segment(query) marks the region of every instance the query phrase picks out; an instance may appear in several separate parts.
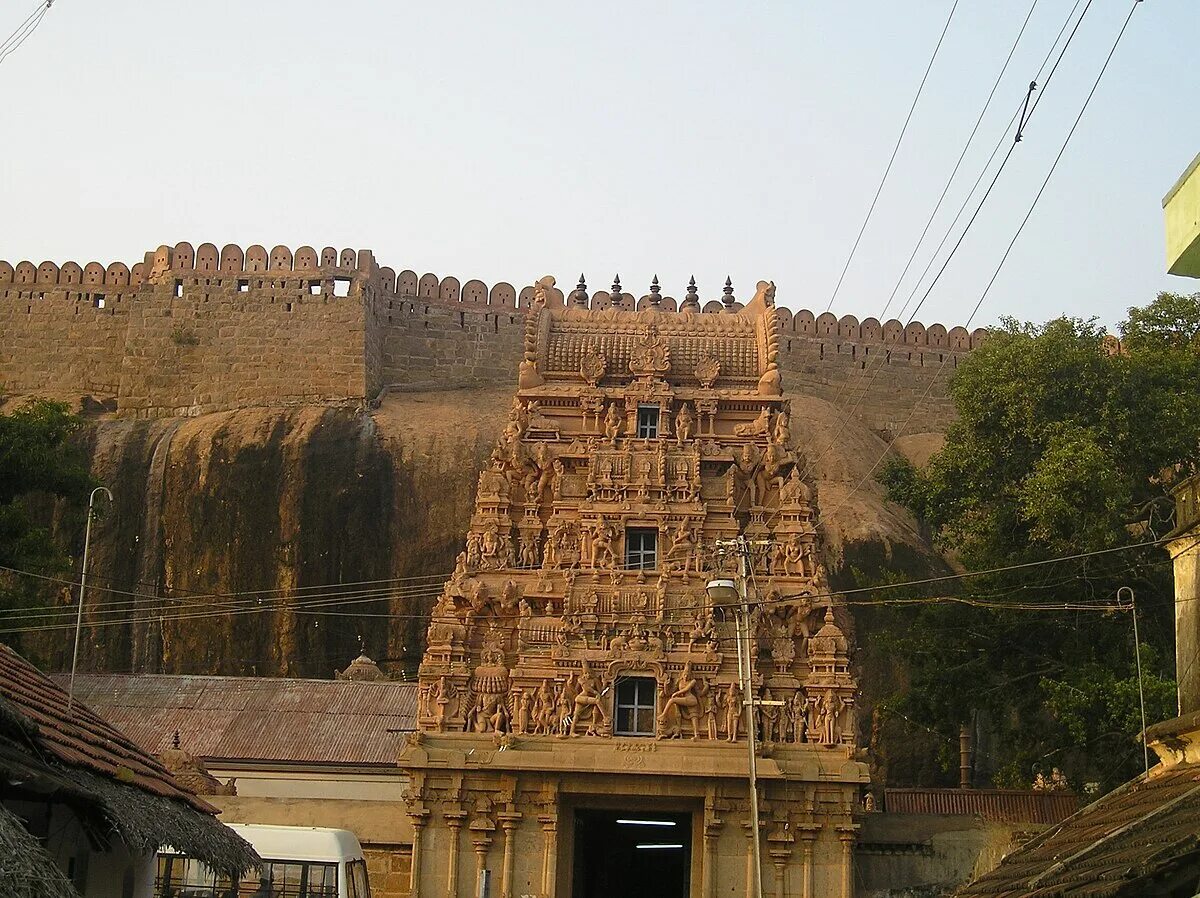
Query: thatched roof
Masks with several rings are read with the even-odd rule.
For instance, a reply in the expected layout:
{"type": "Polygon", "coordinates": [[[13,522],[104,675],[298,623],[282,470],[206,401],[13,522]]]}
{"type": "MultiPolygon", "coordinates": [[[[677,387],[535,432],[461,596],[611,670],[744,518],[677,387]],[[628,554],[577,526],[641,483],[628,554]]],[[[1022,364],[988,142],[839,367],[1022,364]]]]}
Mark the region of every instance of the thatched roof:
{"type": "MultiPolygon", "coordinates": [[[[8,647],[0,644],[0,785],[6,785],[6,794],[68,804],[92,837],[102,843],[117,839],[137,854],[153,854],[160,846],[168,844],[224,872],[240,874],[260,861],[249,844],[214,818],[217,810],[182,787],[158,761],[78,701],[68,714],[66,693],[8,647]]],[[[0,843],[0,870],[17,861],[7,850],[8,843],[0,843]]]]}
{"type": "Polygon", "coordinates": [[[50,855],[27,830],[20,819],[0,805],[0,895],[16,898],[80,898],[68,879],[59,869],[50,855]]]}
{"type": "Polygon", "coordinates": [[[150,854],[166,844],[188,856],[202,860],[213,869],[240,875],[260,863],[260,859],[249,844],[233,830],[205,815],[199,814],[187,804],[115,782],[86,771],[69,771],[66,775],[99,801],[111,833],[135,852],[150,854]]]}

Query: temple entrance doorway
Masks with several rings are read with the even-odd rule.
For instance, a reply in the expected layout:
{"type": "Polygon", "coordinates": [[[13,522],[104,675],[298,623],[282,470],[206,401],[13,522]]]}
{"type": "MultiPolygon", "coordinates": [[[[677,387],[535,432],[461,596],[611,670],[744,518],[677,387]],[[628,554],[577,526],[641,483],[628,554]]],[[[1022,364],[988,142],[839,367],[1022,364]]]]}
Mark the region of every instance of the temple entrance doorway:
{"type": "Polygon", "coordinates": [[[688,898],[690,884],[692,815],[687,813],[577,809],[575,815],[572,898],[688,898]]]}

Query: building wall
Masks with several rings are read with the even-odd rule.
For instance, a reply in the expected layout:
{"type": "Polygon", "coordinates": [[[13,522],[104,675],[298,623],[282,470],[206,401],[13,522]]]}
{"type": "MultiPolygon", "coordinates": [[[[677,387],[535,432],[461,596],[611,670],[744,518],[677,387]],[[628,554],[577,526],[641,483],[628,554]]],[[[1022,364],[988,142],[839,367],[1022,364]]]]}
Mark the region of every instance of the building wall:
{"type": "Polygon", "coordinates": [[[1010,850],[1044,827],[1036,825],[988,821],[979,817],[911,814],[875,813],[864,815],[855,852],[856,898],[921,898],[948,895],[957,887],[993,869],[1010,850]]]}
{"type": "Polygon", "coordinates": [[[68,876],[83,898],[152,898],[157,863],[155,855],[134,855],[117,839],[113,839],[110,849],[101,851],[94,848],[89,835],[73,811],[63,804],[50,804],[47,818],[47,805],[25,801],[4,802],[8,809],[24,819],[41,821],[45,827],[44,846],[64,874],[68,876]]]}
{"type": "Polygon", "coordinates": [[[1179,711],[1180,716],[1200,710],[1200,667],[1194,663],[1200,652],[1200,476],[1195,476],[1180,484],[1174,491],[1176,512],[1174,538],[1166,545],[1174,562],[1177,676],[1179,711]]]}
{"type": "Polygon", "coordinates": [[[1200,277],[1200,154],[1191,163],[1163,200],[1166,238],[1167,269],[1170,274],[1189,277],[1200,277]]]}

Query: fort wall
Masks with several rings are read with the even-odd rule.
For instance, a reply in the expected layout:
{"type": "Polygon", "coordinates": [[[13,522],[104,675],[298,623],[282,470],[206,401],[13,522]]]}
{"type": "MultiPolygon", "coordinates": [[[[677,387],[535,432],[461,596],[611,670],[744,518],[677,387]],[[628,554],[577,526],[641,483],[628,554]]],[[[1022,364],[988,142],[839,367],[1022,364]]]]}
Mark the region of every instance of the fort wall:
{"type": "MultiPolygon", "coordinates": [[[[415,389],[509,383],[522,353],[523,313],[532,289],[378,266],[371,251],[227,245],[181,243],[149,253],[135,265],[0,263],[0,386],[9,393],[91,397],[130,417],[188,416],[237,407],[368,403],[384,389],[415,389]]],[[[987,331],[908,322],[779,309],[781,363],[788,388],[851,407],[876,430],[894,430],[919,408],[919,430],[941,430],[954,415],[944,385],[962,357],[983,340],[987,331]]],[[[653,290],[639,299],[615,287],[611,290],[550,290],[550,304],[603,308],[680,310],[716,314],[742,305],[730,294],[704,301],[692,286],[681,301],[653,290]]]]}

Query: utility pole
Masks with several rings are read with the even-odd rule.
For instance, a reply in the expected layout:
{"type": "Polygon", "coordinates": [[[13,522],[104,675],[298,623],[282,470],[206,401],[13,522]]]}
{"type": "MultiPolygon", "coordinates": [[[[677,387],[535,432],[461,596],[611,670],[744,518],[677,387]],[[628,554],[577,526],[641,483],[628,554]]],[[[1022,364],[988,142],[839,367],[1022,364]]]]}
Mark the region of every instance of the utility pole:
{"type": "Polygon", "coordinates": [[[739,677],[746,722],[750,803],[754,876],[753,898],[762,898],[761,832],[757,783],[755,704],[750,646],[750,604],[748,594],[750,547],[744,535],[733,539],[716,541],[719,550],[732,549],[737,552],[739,563],[737,582],[724,579],[710,580],[705,590],[716,605],[733,606],[735,620],[739,677]]]}
{"type": "Polygon", "coordinates": [[[86,587],[88,568],[91,529],[94,516],[94,505],[97,494],[103,492],[111,503],[114,499],[111,492],[107,487],[99,486],[92,490],[89,499],[85,532],[85,539],[74,641],[74,646],[68,692],[67,715],[71,714],[73,707],[73,695],[76,673],[86,587]]]}

